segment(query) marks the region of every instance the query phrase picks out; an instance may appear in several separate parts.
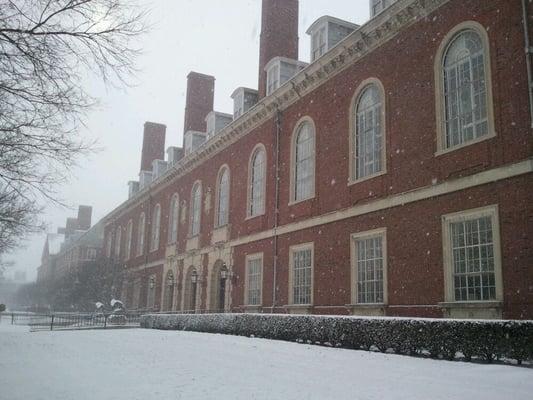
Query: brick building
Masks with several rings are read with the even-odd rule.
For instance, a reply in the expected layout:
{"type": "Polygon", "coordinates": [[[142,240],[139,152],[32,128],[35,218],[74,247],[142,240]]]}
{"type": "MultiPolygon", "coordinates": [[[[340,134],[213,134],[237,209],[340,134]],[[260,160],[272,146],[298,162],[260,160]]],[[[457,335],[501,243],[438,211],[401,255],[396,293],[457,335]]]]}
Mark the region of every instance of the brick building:
{"type": "Polygon", "coordinates": [[[39,282],[54,281],[70,274],[79,272],[83,268],[90,263],[94,263],[97,258],[101,256],[102,252],[103,238],[103,223],[100,222],[92,226],[92,207],[80,205],[78,209],[77,217],[70,217],[66,219],[65,227],[61,227],[57,229],[57,233],[47,233],[41,259],[41,264],[38,268],[37,281],[39,282]]]}
{"type": "Polygon", "coordinates": [[[443,317],[533,318],[533,155],[531,58],[529,40],[532,30],[533,4],[520,0],[371,0],[371,19],[361,26],[324,15],[307,30],[312,44],[311,64],[298,60],[298,0],[263,0],[258,89],[239,88],[232,94],[235,104],[233,117],[213,109],[214,77],[192,72],[188,77],[183,148],[168,148],[165,161],[165,125],[145,123],[140,181],[130,182],[129,198],[104,218],[106,255],[125,266],[123,296],[129,308],[190,311],[212,310],[443,317]]]}

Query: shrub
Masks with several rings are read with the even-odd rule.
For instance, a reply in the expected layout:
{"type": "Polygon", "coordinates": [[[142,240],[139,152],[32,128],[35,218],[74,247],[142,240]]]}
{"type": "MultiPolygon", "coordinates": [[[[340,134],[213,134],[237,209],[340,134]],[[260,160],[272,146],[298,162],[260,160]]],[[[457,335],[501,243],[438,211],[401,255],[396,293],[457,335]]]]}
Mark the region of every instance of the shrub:
{"type": "Polygon", "coordinates": [[[444,358],[452,360],[462,356],[465,360],[480,359],[490,362],[495,359],[516,360],[519,364],[523,361],[533,361],[533,321],[506,321],[388,318],[367,318],[336,316],[279,315],[261,314],[194,314],[172,315],[156,314],[141,317],[141,326],[146,328],[216,333],[307,343],[328,345],[338,347],[369,350],[374,349],[383,352],[393,352],[399,354],[426,354],[434,358],[444,358]]]}
{"type": "Polygon", "coordinates": [[[6,309],[6,305],[4,304],[0,304],[0,312],[4,312],[6,309]]]}

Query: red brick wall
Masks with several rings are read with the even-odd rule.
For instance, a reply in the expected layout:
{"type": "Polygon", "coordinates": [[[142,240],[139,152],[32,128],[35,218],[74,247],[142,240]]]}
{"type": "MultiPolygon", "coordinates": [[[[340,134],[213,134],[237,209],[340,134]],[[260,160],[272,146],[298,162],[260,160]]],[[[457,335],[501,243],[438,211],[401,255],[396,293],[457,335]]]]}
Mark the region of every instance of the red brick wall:
{"type": "MultiPolygon", "coordinates": [[[[520,2],[500,0],[451,1],[434,13],[419,21],[285,110],[282,116],[280,152],[280,225],[327,213],[523,160],[533,155],[533,138],[531,134],[520,2]],[[495,137],[437,157],[434,73],[434,60],[442,38],[459,23],[468,20],[477,21],[486,27],[490,43],[494,111],[495,137]],[[348,187],[350,103],[359,84],[371,76],[382,81],[386,95],[386,142],[387,174],[348,187]],[[297,121],[304,116],[312,117],[316,125],[316,197],[289,207],[290,157],[290,140],[297,121]]],[[[529,175],[387,210],[284,236],[279,238],[278,305],[286,304],[288,246],[302,242],[315,241],[315,303],[319,306],[339,305],[338,309],[316,308],[315,312],[345,312],[343,305],[350,303],[349,270],[349,233],[386,226],[389,249],[389,300],[391,305],[413,304],[434,306],[443,299],[441,214],[499,203],[503,258],[505,302],[504,317],[533,317],[533,301],[532,206],[527,187],[533,187],[533,177],[529,175]]],[[[127,267],[136,267],[163,259],[168,225],[168,207],[172,194],[177,192],[188,208],[186,223],[179,225],[178,250],[183,254],[187,238],[191,188],[196,180],[202,180],[203,203],[210,190],[211,206],[209,213],[202,211],[200,240],[202,247],[209,246],[214,219],[216,176],[221,165],[228,164],[231,172],[230,213],[231,235],[233,239],[272,228],[274,224],[275,192],[275,122],[270,120],[184,176],[158,191],[154,190],[143,202],[125,211],[105,228],[107,233],[114,223],[125,227],[129,218],[133,218],[135,244],[138,216],[142,210],[146,210],[147,220],[145,245],[149,246],[151,209],[159,201],[162,207],[160,250],[129,261],[127,267]],[[260,142],[267,150],[267,178],[266,215],[246,220],[248,163],[251,150],[260,142]]],[[[234,306],[243,305],[243,265],[245,253],[265,252],[264,305],[269,307],[272,297],[272,239],[252,243],[235,249],[234,306]]],[[[433,307],[391,308],[387,312],[392,315],[440,315],[440,309],[433,307]]]]}

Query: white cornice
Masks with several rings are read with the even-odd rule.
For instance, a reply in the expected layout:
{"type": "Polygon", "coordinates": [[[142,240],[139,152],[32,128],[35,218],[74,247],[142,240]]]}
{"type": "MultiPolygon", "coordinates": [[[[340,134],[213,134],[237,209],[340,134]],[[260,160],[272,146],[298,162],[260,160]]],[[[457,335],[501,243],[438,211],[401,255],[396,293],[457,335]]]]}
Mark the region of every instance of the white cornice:
{"type": "Polygon", "coordinates": [[[340,42],[317,61],[309,65],[278,89],[271,95],[264,98],[239,118],[226,126],[216,135],[202,145],[193,153],[186,156],[170,169],[161,177],[113,210],[105,217],[106,223],[117,217],[126,209],[136,206],[148,197],[164,189],[172,180],[185,175],[270,119],[277,110],[283,110],[290,106],[302,97],[311,92],[394,37],[402,30],[415,23],[451,0],[398,0],[386,10],[370,20],[340,42]]]}

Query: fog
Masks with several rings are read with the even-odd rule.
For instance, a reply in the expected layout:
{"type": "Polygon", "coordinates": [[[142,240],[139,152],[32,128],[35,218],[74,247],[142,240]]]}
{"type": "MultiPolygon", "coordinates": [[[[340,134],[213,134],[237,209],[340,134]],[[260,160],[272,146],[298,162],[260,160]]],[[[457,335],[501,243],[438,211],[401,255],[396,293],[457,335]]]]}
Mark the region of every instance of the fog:
{"type": "MultiPolygon", "coordinates": [[[[139,74],[131,80],[132,85],[127,88],[103,87],[100,83],[87,82],[89,90],[101,103],[88,117],[85,126],[80,128],[80,135],[96,141],[100,151],[80,161],[78,167],[71,172],[71,180],[60,189],[60,197],[71,208],[66,208],[48,204],[43,215],[49,231],[55,232],[58,226],[63,226],[67,217],[75,217],[78,204],[91,205],[93,209],[93,224],[127,198],[127,181],[136,179],[139,170],[143,123],[147,120],[167,124],[166,146],[182,146],[183,114],[185,105],[186,77],[191,70],[216,76],[215,99],[215,110],[232,113],[231,93],[239,86],[257,87],[261,0],[155,0],[142,2],[151,9],[150,20],[153,28],[138,43],[143,52],[138,61],[139,74]]],[[[301,0],[300,5],[300,60],[309,62],[309,38],[304,31],[320,16],[329,15],[360,24],[369,20],[368,0],[301,0]]],[[[45,238],[44,233],[29,238],[23,247],[6,258],[16,263],[5,275],[10,276],[17,270],[26,271],[29,280],[35,278],[45,238]]]]}

